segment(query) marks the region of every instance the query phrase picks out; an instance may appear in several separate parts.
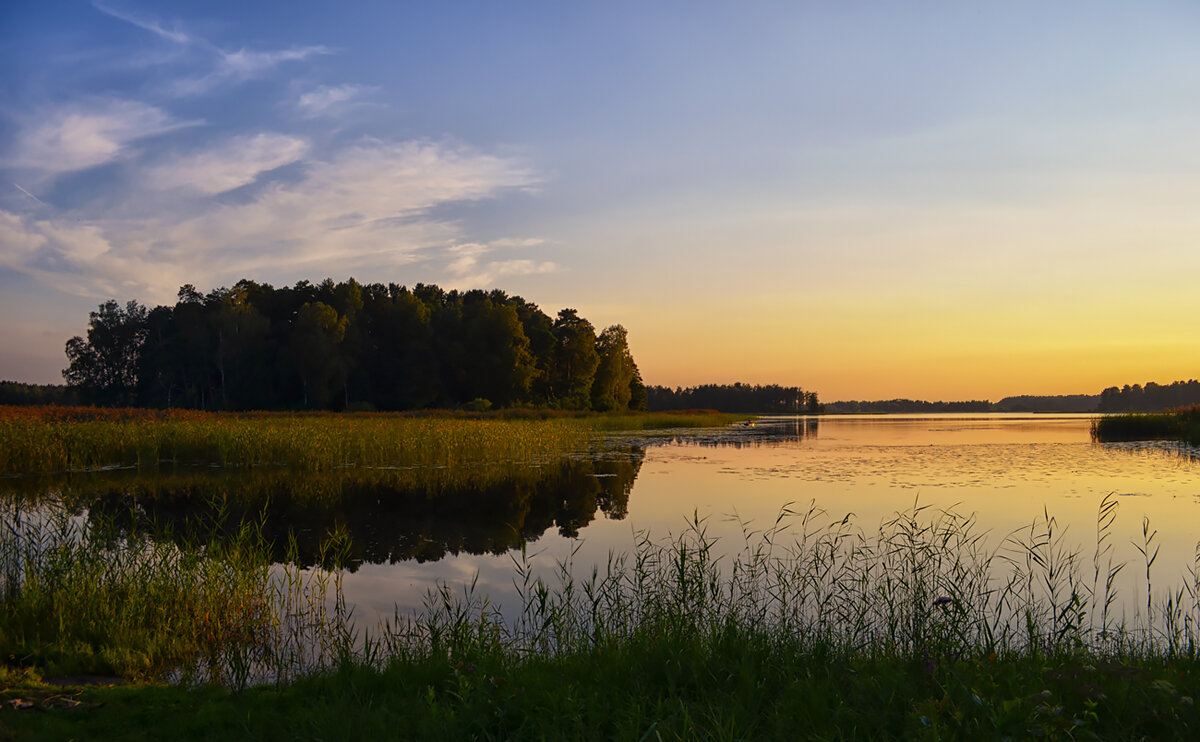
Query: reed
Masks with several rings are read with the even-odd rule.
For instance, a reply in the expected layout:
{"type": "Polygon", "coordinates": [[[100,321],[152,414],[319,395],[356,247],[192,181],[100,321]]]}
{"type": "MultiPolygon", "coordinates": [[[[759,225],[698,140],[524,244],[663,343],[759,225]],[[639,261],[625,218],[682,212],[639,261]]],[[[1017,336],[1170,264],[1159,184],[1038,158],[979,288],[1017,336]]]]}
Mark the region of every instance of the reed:
{"type": "MultiPolygon", "coordinates": [[[[31,510],[12,502],[0,505],[0,655],[8,666],[31,666],[49,674],[113,674],[136,679],[198,680],[240,688],[255,678],[289,676],[301,670],[310,672],[346,634],[344,603],[337,601],[338,574],[271,565],[270,547],[252,523],[241,523],[233,538],[178,544],[150,533],[136,532],[118,536],[94,522],[89,524],[67,510],[43,505],[31,510]],[[332,586],[334,601],[325,600],[332,586]]],[[[219,530],[223,518],[219,511],[214,514],[213,530],[219,530]]]]}
{"type": "Polygon", "coordinates": [[[1093,439],[1103,442],[1154,440],[1176,440],[1195,446],[1200,445],[1200,405],[1159,413],[1133,413],[1117,415],[1107,415],[1096,419],[1092,424],[1092,433],[1093,439]]]}
{"type": "Polygon", "coordinates": [[[325,471],[341,467],[392,466],[454,467],[484,461],[541,462],[582,446],[588,439],[589,427],[569,419],[521,420],[414,417],[380,414],[358,415],[173,415],[81,420],[0,416],[0,474],[14,474],[90,470],[108,467],[134,467],[151,471],[171,464],[210,464],[233,467],[277,466],[306,471],[325,471]]]}
{"type": "Polygon", "coordinates": [[[597,647],[653,635],[718,636],[730,626],[777,639],[782,637],[849,655],[953,658],[1001,653],[1067,654],[1078,651],[1114,656],[1148,652],[1195,653],[1200,625],[1200,594],[1195,571],[1174,592],[1155,593],[1151,573],[1157,554],[1156,533],[1146,521],[1139,549],[1146,582],[1143,608],[1116,619],[1117,576],[1126,565],[1113,562],[1111,536],[1118,501],[1110,494],[1098,506],[1095,554],[1090,558],[1067,542],[1064,531],[1049,513],[993,544],[971,516],[916,505],[867,532],[848,518],[830,518],[818,508],[785,509],[774,524],[762,531],[743,523],[744,542],[736,555],[719,551],[704,519],[693,518],[686,531],[663,543],[641,533],[633,553],[609,556],[608,564],[580,573],[570,559],[559,563],[552,577],[536,576],[524,551],[513,562],[520,603],[508,619],[483,596],[440,589],[418,617],[395,617],[382,632],[390,651],[407,656],[445,649],[452,657],[488,648],[481,637],[524,656],[594,651],[597,647]]]}
{"type": "MultiPolygon", "coordinates": [[[[1098,505],[1095,550],[1073,549],[1055,519],[1045,512],[1027,528],[993,541],[967,515],[915,505],[869,530],[811,507],[786,510],[763,528],[744,522],[740,551],[719,550],[705,520],[694,516],[683,532],[660,540],[641,533],[634,549],[592,569],[579,569],[570,555],[548,575],[537,574],[527,551],[512,557],[520,602],[505,613],[471,583],[433,589],[422,612],[396,618],[367,637],[326,631],[334,661],[283,686],[248,687],[236,695],[168,689],[117,689],[77,693],[84,702],[103,703],[88,714],[43,714],[36,731],[61,736],[122,737],[136,717],[160,735],[203,738],[239,735],[266,738],[616,739],[975,738],[1003,739],[1190,738],[1200,721],[1194,699],[1200,690],[1200,663],[1195,642],[1200,606],[1200,554],[1178,589],[1161,594],[1147,585],[1148,609],[1113,620],[1117,566],[1110,557],[1117,499],[1109,497],[1098,505]]],[[[1154,562],[1155,533],[1147,523],[1139,549],[1148,578],[1154,562]]]]}
{"type": "Polygon", "coordinates": [[[251,413],[247,414],[72,408],[9,408],[0,408],[0,474],[54,473],[124,467],[153,471],[179,464],[203,464],[230,467],[285,467],[312,473],[350,467],[423,467],[429,470],[453,470],[485,463],[489,465],[542,463],[583,447],[598,431],[724,425],[739,417],[717,413],[684,413],[601,415],[516,416],[516,410],[505,416],[421,415],[378,413],[322,414],[251,413]]]}

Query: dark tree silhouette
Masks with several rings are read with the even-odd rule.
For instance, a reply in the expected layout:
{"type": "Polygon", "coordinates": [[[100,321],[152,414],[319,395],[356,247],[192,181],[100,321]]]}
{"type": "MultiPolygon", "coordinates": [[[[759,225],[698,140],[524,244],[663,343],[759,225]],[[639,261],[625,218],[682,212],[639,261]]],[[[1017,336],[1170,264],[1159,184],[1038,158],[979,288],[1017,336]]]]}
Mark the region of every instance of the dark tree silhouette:
{"type": "Polygon", "coordinates": [[[85,400],[99,404],[128,405],[136,402],[138,383],[138,360],[146,336],[147,310],[135,301],[129,301],[123,309],[115,300],[109,300],[91,313],[86,340],[78,336],[71,338],[65,346],[69,364],[63,375],[68,384],[76,389],[85,400]]]}
{"type": "Polygon", "coordinates": [[[305,281],[279,289],[247,280],[203,294],[190,284],[181,288],[174,306],[159,306],[149,311],[132,301],[123,308],[111,300],[92,313],[87,339],[73,338],[68,344],[67,392],[93,403],[212,409],[404,409],[527,405],[571,409],[644,409],[647,396],[629,350],[625,329],[615,325],[597,338],[593,326],[573,309],[564,309],[554,322],[534,304],[500,291],[445,291],[433,285],[360,284],[352,279],[338,284],[327,278],[317,284],[305,281]]]}

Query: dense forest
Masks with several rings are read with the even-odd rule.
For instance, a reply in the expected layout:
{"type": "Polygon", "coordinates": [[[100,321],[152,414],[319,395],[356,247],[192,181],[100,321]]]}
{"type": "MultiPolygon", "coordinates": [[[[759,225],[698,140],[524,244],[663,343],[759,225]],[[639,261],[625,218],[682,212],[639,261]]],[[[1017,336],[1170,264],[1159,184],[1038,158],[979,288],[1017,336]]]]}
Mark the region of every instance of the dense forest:
{"type": "Polygon", "coordinates": [[[65,344],[69,365],[62,375],[83,401],[96,404],[209,409],[297,409],[402,410],[438,407],[480,409],[521,405],[580,410],[645,409],[647,396],[623,327],[617,324],[599,332],[573,309],[562,309],[553,320],[534,304],[500,291],[446,291],[434,285],[360,284],[353,279],[338,284],[330,280],[279,288],[246,280],[202,294],[189,284],[181,288],[174,306],[143,307],[132,300],[123,306],[111,299],[91,314],[86,338],[76,336],[65,344]]]}
{"type": "Polygon", "coordinates": [[[81,400],[75,390],[63,385],[43,385],[4,380],[0,382],[0,405],[79,405],[81,400]]]}
{"type": "Polygon", "coordinates": [[[822,411],[816,392],[807,392],[797,387],[785,387],[777,385],[752,385],[736,383],[731,385],[708,384],[690,388],[654,386],[647,387],[648,409],[655,411],[694,409],[710,409],[723,412],[744,413],[772,413],[785,414],[816,413],[822,411]]]}
{"type": "Polygon", "coordinates": [[[841,401],[825,404],[825,411],[831,413],[853,414],[874,413],[934,413],[957,412],[988,412],[993,410],[990,401],[969,401],[935,402],[905,399],[893,399],[891,400],[863,401],[841,401]]]}
{"type": "Polygon", "coordinates": [[[1020,395],[1003,398],[994,405],[995,411],[1004,412],[1041,412],[1086,413],[1095,412],[1100,399],[1099,395],[1020,395]]]}
{"type": "Polygon", "coordinates": [[[1136,384],[1132,386],[1126,385],[1120,388],[1113,386],[1102,391],[1097,409],[1100,412],[1154,412],[1200,404],[1200,381],[1194,380],[1177,381],[1165,386],[1150,381],[1144,386],[1136,384]]]}

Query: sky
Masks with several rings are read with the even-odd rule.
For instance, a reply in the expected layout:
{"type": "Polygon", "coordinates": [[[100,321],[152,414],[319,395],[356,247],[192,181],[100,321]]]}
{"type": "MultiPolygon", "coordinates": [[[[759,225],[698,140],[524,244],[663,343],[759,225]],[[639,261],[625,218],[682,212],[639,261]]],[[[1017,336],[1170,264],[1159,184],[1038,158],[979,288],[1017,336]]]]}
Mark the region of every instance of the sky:
{"type": "Polygon", "coordinates": [[[538,304],[548,315],[572,306],[598,328],[622,323],[647,384],[776,383],[816,390],[822,399],[999,399],[1007,395],[1097,393],[1106,386],[1200,377],[1200,43],[1200,6],[1192,2],[603,2],[411,2],[11,0],[0,5],[0,379],[60,384],[67,338],[86,334],[88,313],[107,299],[169,305],[184,282],[206,291],[246,278],[279,286],[324,279],[502,289],[538,304]]]}

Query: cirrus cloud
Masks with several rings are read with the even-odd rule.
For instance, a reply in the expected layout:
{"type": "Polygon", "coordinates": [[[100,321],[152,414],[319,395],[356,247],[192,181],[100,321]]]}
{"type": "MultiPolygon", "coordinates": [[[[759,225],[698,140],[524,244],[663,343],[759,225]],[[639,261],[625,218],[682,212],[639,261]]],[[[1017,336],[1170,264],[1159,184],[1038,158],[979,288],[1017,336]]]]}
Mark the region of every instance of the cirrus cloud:
{"type": "Polygon", "coordinates": [[[216,194],[232,190],[252,182],[262,173],[297,161],[307,153],[309,146],[303,139],[271,133],[260,133],[253,136],[237,137],[217,147],[186,156],[173,158],[147,171],[148,183],[161,188],[188,188],[207,194],[216,194]]]}
{"type": "Polygon", "coordinates": [[[140,139],[197,123],[175,121],[161,109],[141,102],[116,99],[98,99],[61,106],[27,119],[15,138],[5,162],[8,167],[33,171],[44,176],[81,170],[114,161],[131,143],[140,139]]]}
{"type": "Polygon", "coordinates": [[[507,276],[558,273],[559,267],[555,262],[526,259],[488,260],[483,258],[499,249],[531,247],[542,244],[543,240],[535,238],[514,239],[502,238],[486,244],[473,242],[454,245],[446,251],[450,260],[445,269],[452,275],[451,285],[466,288],[474,288],[491,285],[499,278],[507,276]]]}
{"type": "Polygon", "coordinates": [[[301,113],[306,117],[313,117],[327,115],[337,110],[343,105],[370,88],[362,86],[347,84],[333,87],[327,86],[321,86],[300,95],[296,104],[301,113]]]}
{"type": "MultiPolygon", "coordinates": [[[[168,301],[180,283],[215,285],[249,276],[332,275],[354,270],[371,274],[430,257],[430,252],[460,242],[460,228],[454,221],[434,216],[434,210],[500,196],[509,191],[532,188],[539,178],[523,161],[447,144],[420,141],[392,142],[368,138],[319,158],[301,158],[309,146],[300,140],[267,133],[236,140],[177,161],[175,175],[168,164],[156,165],[144,178],[133,178],[144,190],[130,190],[115,207],[109,202],[104,213],[77,213],[46,219],[0,211],[6,247],[0,250],[0,264],[73,293],[99,297],[130,294],[152,301],[168,301]],[[301,164],[296,178],[265,183],[236,203],[212,196],[252,181],[269,168],[293,162],[301,164]],[[195,198],[167,200],[148,217],[143,202],[169,183],[199,192],[195,198]],[[248,153],[244,164],[236,164],[238,153],[248,153]]],[[[553,265],[527,261],[495,261],[481,264],[473,277],[553,270],[553,265]]],[[[467,278],[466,265],[450,273],[467,278]]]]}

